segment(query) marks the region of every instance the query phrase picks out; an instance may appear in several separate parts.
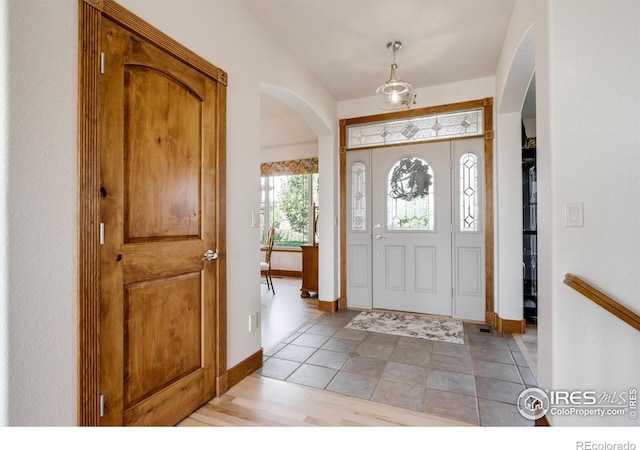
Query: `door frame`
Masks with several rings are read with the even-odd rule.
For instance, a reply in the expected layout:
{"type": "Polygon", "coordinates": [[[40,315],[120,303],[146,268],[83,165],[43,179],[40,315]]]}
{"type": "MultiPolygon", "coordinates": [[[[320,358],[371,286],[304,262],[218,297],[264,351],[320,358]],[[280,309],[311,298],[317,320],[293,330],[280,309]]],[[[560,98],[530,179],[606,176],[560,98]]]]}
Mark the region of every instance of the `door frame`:
{"type": "MultiPolygon", "coordinates": [[[[340,296],[338,303],[338,309],[347,309],[348,305],[347,292],[347,245],[346,241],[347,231],[347,194],[346,190],[347,180],[346,153],[351,150],[347,147],[347,128],[352,125],[358,125],[425,116],[438,113],[452,112],[483,108],[484,135],[455,138],[449,137],[442,139],[435,139],[426,142],[450,141],[473,138],[484,137],[484,188],[485,266],[485,324],[502,328],[502,322],[495,312],[494,287],[494,231],[493,164],[494,133],[493,126],[493,96],[482,99],[395,112],[339,120],[340,130],[340,228],[340,296]]],[[[401,143],[382,146],[364,146],[352,149],[357,150],[369,149],[373,150],[398,146],[414,145],[418,143],[401,143]]]]}
{"type": "Polygon", "coordinates": [[[216,193],[217,240],[219,256],[216,266],[217,286],[217,304],[215,313],[216,335],[215,391],[218,396],[228,390],[227,349],[226,226],[226,108],[227,73],[205,60],[112,0],[78,0],[79,37],[78,42],[78,227],[78,361],[77,422],[79,426],[94,426],[100,423],[99,362],[100,351],[99,344],[100,299],[99,284],[100,262],[100,210],[99,206],[100,186],[98,100],[101,58],[100,39],[101,19],[106,18],[136,34],[215,81],[218,88],[217,118],[217,156],[216,163],[218,170],[216,193]]]}

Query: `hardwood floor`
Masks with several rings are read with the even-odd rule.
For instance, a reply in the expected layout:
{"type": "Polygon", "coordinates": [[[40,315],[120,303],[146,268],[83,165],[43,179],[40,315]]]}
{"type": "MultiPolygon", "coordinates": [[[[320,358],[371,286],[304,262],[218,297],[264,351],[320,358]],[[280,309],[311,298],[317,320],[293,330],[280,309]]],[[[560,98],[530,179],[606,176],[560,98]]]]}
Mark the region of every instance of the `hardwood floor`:
{"type": "Polygon", "coordinates": [[[261,331],[262,347],[266,350],[274,346],[293,331],[308,322],[322,315],[322,311],[317,310],[318,298],[300,298],[301,278],[277,277],[273,276],[276,294],[268,290],[263,277],[261,287],[261,331]]]}
{"type": "Polygon", "coordinates": [[[179,426],[361,426],[377,427],[384,426],[470,426],[465,423],[369,401],[260,376],[254,374],[244,380],[222,396],[211,401],[186,418],[179,426]]]}

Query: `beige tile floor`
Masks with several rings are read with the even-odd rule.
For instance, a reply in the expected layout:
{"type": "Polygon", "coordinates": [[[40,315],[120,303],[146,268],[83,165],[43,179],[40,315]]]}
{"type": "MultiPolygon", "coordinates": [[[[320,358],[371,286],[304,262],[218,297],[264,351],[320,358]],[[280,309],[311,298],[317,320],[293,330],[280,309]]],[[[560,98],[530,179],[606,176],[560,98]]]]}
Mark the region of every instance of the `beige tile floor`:
{"type": "Polygon", "coordinates": [[[385,404],[440,416],[482,426],[528,426],[534,423],[521,417],[515,406],[519,394],[527,387],[536,385],[535,377],[527,362],[532,357],[521,352],[535,346],[532,337],[527,337],[525,347],[517,342],[513,336],[479,324],[465,323],[465,344],[457,344],[354,330],[343,328],[359,311],[342,311],[320,314],[308,303],[299,297],[299,279],[275,278],[276,296],[263,286],[263,320],[262,325],[264,356],[264,365],[257,373],[263,376],[385,404]],[[283,324],[287,319],[276,317],[290,310],[290,328],[287,333],[283,324]],[[269,332],[269,326],[280,322],[277,333],[269,332]]]}

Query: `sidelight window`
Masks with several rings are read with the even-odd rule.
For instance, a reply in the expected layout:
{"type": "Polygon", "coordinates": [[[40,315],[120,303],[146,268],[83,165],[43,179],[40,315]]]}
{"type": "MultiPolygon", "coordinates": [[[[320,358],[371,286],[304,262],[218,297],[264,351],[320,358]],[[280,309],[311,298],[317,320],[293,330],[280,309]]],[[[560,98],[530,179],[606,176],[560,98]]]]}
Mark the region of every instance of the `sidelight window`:
{"type": "Polygon", "coordinates": [[[480,211],[480,204],[478,180],[478,156],[473,153],[464,153],[459,160],[459,172],[460,176],[459,183],[459,202],[460,206],[459,215],[460,219],[459,228],[461,232],[474,232],[479,231],[480,211]]]}

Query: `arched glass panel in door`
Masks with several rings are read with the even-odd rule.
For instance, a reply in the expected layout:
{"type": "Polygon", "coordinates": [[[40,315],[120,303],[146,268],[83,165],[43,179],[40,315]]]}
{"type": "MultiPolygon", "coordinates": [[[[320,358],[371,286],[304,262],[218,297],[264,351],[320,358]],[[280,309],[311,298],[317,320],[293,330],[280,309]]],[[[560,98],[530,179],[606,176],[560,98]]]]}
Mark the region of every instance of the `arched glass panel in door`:
{"type": "Polygon", "coordinates": [[[428,231],[433,231],[435,223],[435,209],[434,174],[427,161],[414,157],[405,157],[395,163],[389,172],[387,183],[387,229],[409,231],[413,230],[428,231]]]}

